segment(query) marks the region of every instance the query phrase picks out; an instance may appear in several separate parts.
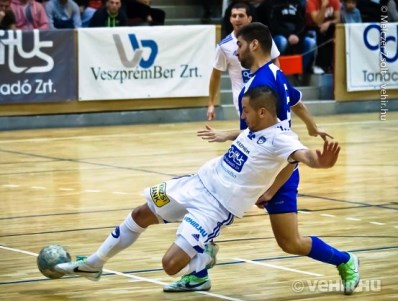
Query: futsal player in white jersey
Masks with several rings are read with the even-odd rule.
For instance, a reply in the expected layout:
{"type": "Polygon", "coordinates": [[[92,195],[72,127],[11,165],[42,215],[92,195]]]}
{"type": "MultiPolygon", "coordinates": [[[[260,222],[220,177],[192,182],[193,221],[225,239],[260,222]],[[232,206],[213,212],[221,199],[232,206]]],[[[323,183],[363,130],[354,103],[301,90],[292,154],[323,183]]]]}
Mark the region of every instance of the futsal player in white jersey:
{"type": "Polygon", "coordinates": [[[140,235],[150,225],[168,222],[181,221],[177,231],[177,238],[164,255],[162,261],[164,271],[170,275],[185,275],[214,266],[218,247],[210,242],[220,234],[221,228],[232,223],[235,216],[241,218],[246,211],[253,206],[264,190],[272,184],[279,171],[289,165],[301,162],[313,168],[330,168],[336,163],[340,149],[337,142],[325,143],[322,151],[310,150],[303,146],[296,135],[290,129],[287,121],[279,122],[276,116],[277,98],[268,87],[258,87],[248,91],[243,100],[243,109],[242,118],[246,120],[248,127],[236,139],[225,154],[207,162],[200,168],[197,174],[173,179],[145,189],[146,203],[134,209],[121,224],[114,229],[95,253],[83,260],[55,265],[55,270],[70,275],[79,275],[95,281],[101,277],[103,267],[108,260],[134,243],[140,235]]]}
{"type": "MultiPolygon", "coordinates": [[[[228,71],[231,82],[232,89],[233,103],[236,109],[238,116],[240,116],[238,104],[238,97],[244,85],[250,78],[250,70],[241,67],[241,65],[236,55],[237,45],[236,32],[243,26],[252,22],[251,10],[247,3],[242,2],[238,2],[232,6],[230,20],[233,27],[233,32],[220,41],[216,48],[215,58],[209,84],[209,101],[207,115],[208,120],[212,120],[216,118],[215,111],[215,103],[216,97],[220,89],[220,84],[222,72],[228,71]]],[[[280,53],[274,41],[272,41],[271,57],[277,65],[280,53]]]]}
{"type": "MultiPolygon", "coordinates": [[[[259,199],[256,204],[268,212],[273,232],[278,245],[287,253],[309,257],[316,260],[336,266],[342,279],[345,294],[352,294],[360,279],[358,258],[354,254],[338,250],[316,236],[307,237],[300,235],[298,227],[297,206],[297,196],[299,181],[299,173],[298,168],[293,169],[291,165],[284,169],[278,176],[277,180],[259,199]]],[[[321,136],[326,142],[326,137],[332,137],[325,132],[318,129],[309,111],[301,100],[301,92],[291,86],[281,70],[271,62],[270,53],[272,38],[267,26],[260,23],[252,23],[242,27],[237,33],[238,45],[238,57],[243,67],[250,69],[252,76],[246,84],[239,97],[240,111],[243,112],[241,98],[246,91],[259,86],[266,86],[276,93],[278,100],[277,118],[291,124],[291,109],[306,124],[308,132],[311,136],[321,136]]],[[[174,283],[166,286],[165,290],[170,292],[194,290],[189,288],[193,282],[208,282],[207,286],[211,285],[207,271],[203,270],[185,279],[181,279],[174,283]]],[[[198,132],[199,136],[211,142],[221,142],[234,139],[241,131],[217,131],[207,126],[207,129],[198,132]]],[[[240,129],[245,130],[248,125],[245,119],[241,119],[240,129]]]]}

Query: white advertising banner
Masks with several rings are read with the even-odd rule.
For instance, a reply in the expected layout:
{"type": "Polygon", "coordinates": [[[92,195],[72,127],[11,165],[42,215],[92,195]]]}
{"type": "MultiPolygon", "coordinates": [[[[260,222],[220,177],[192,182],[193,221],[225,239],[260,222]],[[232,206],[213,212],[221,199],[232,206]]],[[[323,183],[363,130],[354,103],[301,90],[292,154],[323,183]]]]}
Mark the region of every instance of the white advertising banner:
{"type": "Polygon", "coordinates": [[[184,97],[208,96],[208,84],[211,72],[215,46],[215,25],[199,25],[194,26],[125,27],[115,28],[84,28],[78,30],[78,54],[79,100],[99,100],[122,99],[184,97]]]}
{"type": "Polygon", "coordinates": [[[377,90],[398,89],[398,23],[389,23],[382,19],[380,23],[345,24],[346,50],[347,91],[358,91],[377,90]]]}

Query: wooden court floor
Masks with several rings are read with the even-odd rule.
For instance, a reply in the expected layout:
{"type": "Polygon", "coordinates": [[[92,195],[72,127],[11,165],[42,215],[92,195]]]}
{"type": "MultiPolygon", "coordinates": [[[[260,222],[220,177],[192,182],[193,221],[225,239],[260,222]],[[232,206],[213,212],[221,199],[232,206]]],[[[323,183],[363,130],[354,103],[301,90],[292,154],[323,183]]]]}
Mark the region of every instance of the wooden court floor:
{"type": "MultiPolygon", "coordinates": [[[[329,131],[342,145],[342,152],[336,167],[328,170],[312,170],[302,165],[299,201],[299,227],[302,235],[316,235],[337,248],[354,252],[360,258],[362,279],[358,290],[351,296],[344,296],[340,290],[337,268],[304,257],[292,256],[281,251],[274,240],[268,217],[263,211],[254,207],[244,217],[225,229],[217,240],[220,246],[218,264],[211,270],[212,288],[211,292],[167,294],[162,292],[162,285],[174,281],[161,270],[161,257],[174,239],[177,224],[158,225],[148,229],[132,247],[119,254],[107,264],[104,276],[96,283],[78,277],[49,280],[40,274],[35,263],[37,253],[45,244],[58,243],[67,247],[72,256],[87,255],[96,250],[105,237],[126,217],[130,210],[143,202],[142,192],[144,188],[174,176],[195,172],[203,162],[225,152],[229,143],[210,144],[196,137],[196,131],[204,126],[206,122],[85,128],[32,130],[0,132],[0,300],[96,300],[138,300],[147,301],[170,300],[308,300],[398,300],[398,155],[398,113],[388,112],[387,121],[379,121],[379,113],[317,117],[318,124],[329,131]]],[[[294,128],[305,144],[311,147],[322,147],[321,139],[307,136],[305,128],[298,120],[293,120],[294,128]]],[[[217,121],[211,123],[215,128],[234,129],[238,121],[217,121]]]]}

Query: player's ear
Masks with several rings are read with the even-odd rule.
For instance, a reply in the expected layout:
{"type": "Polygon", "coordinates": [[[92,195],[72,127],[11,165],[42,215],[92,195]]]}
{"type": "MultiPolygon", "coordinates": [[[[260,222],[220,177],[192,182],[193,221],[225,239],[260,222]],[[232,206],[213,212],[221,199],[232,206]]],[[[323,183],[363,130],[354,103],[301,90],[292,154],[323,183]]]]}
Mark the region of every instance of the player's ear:
{"type": "Polygon", "coordinates": [[[250,45],[253,50],[255,50],[259,48],[260,47],[259,45],[259,41],[256,39],[254,39],[251,43],[250,45]]]}
{"type": "Polygon", "coordinates": [[[262,119],[263,118],[269,115],[270,113],[265,107],[261,107],[259,110],[259,115],[262,119]]]}

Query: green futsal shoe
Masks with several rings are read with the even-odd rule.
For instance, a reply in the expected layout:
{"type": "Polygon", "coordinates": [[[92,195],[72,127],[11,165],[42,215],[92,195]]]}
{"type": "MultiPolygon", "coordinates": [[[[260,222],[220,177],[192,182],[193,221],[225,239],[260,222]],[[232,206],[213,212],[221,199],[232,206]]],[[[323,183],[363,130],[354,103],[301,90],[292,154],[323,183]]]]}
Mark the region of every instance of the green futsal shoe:
{"type": "Polygon", "coordinates": [[[210,290],[211,286],[211,282],[209,277],[208,275],[204,277],[198,277],[194,275],[190,274],[189,275],[185,275],[179,280],[169,285],[164,286],[163,289],[164,292],[176,292],[199,291],[206,291],[210,290]]]}
{"type": "Polygon", "coordinates": [[[344,294],[349,295],[353,293],[355,289],[358,285],[360,280],[359,265],[359,261],[356,255],[349,253],[350,257],[349,261],[346,263],[340,264],[337,268],[341,277],[344,289],[344,294]]]}

